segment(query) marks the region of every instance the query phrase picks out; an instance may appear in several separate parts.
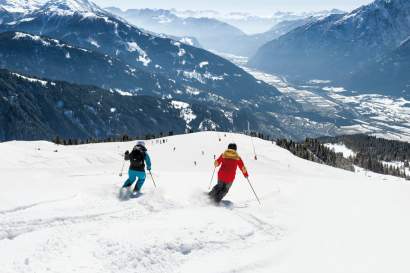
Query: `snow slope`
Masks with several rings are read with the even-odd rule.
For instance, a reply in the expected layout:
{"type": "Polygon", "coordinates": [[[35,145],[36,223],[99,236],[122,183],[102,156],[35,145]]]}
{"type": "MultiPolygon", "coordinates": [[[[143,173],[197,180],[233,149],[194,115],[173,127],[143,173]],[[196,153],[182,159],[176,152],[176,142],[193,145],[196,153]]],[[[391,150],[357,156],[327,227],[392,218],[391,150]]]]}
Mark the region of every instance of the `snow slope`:
{"type": "Polygon", "coordinates": [[[410,204],[410,184],[398,178],[362,173],[356,174],[302,160],[269,142],[254,139],[259,161],[254,161],[250,137],[240,135],[208,132],[168,138],[168,143],[147,142],[153,163],[153,172],[159,188],[155,190],[151,181],[147,180],[142,198],[121,201],[116,197],[124,179],[118,176],[122,164],[121,153],[132,147],[134,143],[113,143],[66,147],[59,147],[47,142],[10,142],[0,144],[0,168],[0,256],[1,272],[9,273],[20,272],[207,272],[372,272],[409,272],[410,222],[407,211],[410,204]],[[208,187],[214,154],[219,155],[230,141],[235,141],[250,173],[250,177],[261,198],[262,206],[255,202],[247,184],[240,174],[227,198],[234,203],[233,207],[215,207],[206,200],[203,193],[208,187]]]}

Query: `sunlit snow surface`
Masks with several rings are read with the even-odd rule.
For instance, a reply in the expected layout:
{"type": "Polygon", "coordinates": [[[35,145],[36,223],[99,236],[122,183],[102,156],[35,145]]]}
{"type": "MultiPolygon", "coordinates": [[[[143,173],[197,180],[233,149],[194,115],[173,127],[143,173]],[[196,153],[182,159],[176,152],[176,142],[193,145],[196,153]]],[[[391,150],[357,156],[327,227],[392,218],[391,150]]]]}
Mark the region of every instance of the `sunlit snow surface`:
{"type": "Polygon", "coordinates": [[[1,2],[3,8],[5,8],[8,12],[13,13],[25,13],[38,8],[47,1],[43,0],[40,1],[36,0],[29,0],[31,1],[25,0],[14,0],[12,1],[0,1],[0,4],[1,2]]]}
{"type": "Polygon", "coordinates": [[[175,109],[177,109],[181,111],[180,113],[180,117],[184,119],[186,122],[189,128],[190,128],[189,126],[190,122],[191,122],[197,118],[197,117],[194,113],[189,104],[184,102],[178,101],[171,101],[171,103],[175,109]]]}
{"type": "Polygon", "coordinates": [[[348,148],[343,144],[336,143],[338,144],[326,143],[325,146],[337,153],[342,153],[345,158],[353,157],[357,154],[355,152],[348,148]]]}
{"type": "Polygon", "coordinates": [[[197,272],[210,273],[233,272],[253,273],[264,272],[317,272],[406,273],[410,271],[408,255],[410,251],[410,220],[407,213],[410,203],[410,184],[402,179],[365,172],[352,173],[299,159],[270,142],[254,139],[258,161],[254,160],[251,138],[245,136],[214,132],[171,137],[165,145],[154,141],[146,141],[153,163],[153,172],[158,188],[154,189],[151,179],[147,180],[141,198],[124,201],[118,199],[118,191],[126,177],[118,177],[122,164],[122,152],[133,147],[136,143],[111,143],[64,147],[45,142],[9,142],[0,145],[0,169],[0,256],[1,272],[13,273],[32,272],[85,272],[120,272],[124,273],[147,272],[197,272]],[[230,142],[236,142],[241,156],[248,168],[253,185],[262,202],[261,206],[256,202],[248,184],[239,172],[236,181],[226,199],[232,201],[234,205],[217,207],[209,203],[205,195],[212,175],[214,155],[219,155],[230,142]]]}
{"type": "Polygon", "coordinates": [[[303,106],[305,110],[324,113],[339,118],[343,118],[348,113],[353,124],[350,126],[344,126],[339,128],[339,133],[346,134],[364,133],[386,138],[406,141],[410,141],[410,101],[402,98],[397,98],[375,94],[359,95],[338,86],[331,86],[331,82],[325,79],[313,79],[305,86],[295,86],[288,82],[284,78],[246,67],[247,57],[240,57],[227,54],[221,54],[221,55],[239,65],[256,78],[274,86],[284,94],[288,95],[294,99],[303,106]]]}
{"type": "Polygon", "coordinates": [[[12,73],[12,75],[17,76],[19,78],[29,82],[38,83],[42,85],[43,86],[47,86],[48,82],[46,81],[37,79],[24,76],[17,73],[12,73]]]}

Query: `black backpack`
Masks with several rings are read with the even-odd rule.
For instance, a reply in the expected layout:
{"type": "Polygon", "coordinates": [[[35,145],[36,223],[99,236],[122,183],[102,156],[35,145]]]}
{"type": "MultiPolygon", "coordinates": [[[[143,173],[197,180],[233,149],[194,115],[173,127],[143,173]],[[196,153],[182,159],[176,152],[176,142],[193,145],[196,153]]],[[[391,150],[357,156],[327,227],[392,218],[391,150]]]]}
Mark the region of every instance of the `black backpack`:
{"type": "Polygon", "coordinates": [[[145,168],[145,151],[144,151],[138,147],[134,149],[129,156],[131,164],[130,165],[131,169],[138,170],[144,170],[145,168]]]}

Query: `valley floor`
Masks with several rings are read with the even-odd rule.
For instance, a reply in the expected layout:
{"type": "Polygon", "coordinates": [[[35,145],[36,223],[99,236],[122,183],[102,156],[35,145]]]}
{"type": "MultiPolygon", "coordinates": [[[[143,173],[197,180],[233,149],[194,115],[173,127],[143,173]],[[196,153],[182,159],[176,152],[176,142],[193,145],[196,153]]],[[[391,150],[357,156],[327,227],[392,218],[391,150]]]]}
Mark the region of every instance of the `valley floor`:
{"type": "MultiPolygon", "coordinates": [[[[403,141],[410,141],[410,101],[403,98],[397,98],[372,93],[361,95],[354,91],[337,86],[333,86],[331,82],[327,80],[313,79],[304,86],[300,86],[290,83],[285,79],[278,75],[269,74],[247,66],[247,58],[228,54],[219,54],[230,60],[241,67],[256,78],[269,84],[275,87],[286,96],[289,96],[302,105],[305,111],[317,113],[324,117],[332,118],[338,127],[334,132],[330,132],[331,135],[338,134],[356,134],[360,133],[371,134],[380,137],[403,141]],[[341,121],[351,123],[348,125],[340,126],[341,121]]],[[[313,120],[305,119],[305,123],[316,123],[313,120]]],[[[326,127],[330,124],[322,124],[326,127]]]]}
{"type": "Polygon", "coordinates": [[[407,214],[410,203],[410,184],[402,179],[368,173],[351,173],[299,159],[270,142],[254,139],[258,160],[254,160],[250,137],[241,135],[210,132],[170,137],[165,145],[149,140],[148,147],[153,163],[153,173],[159,187],[154,189],[151,179],[147,180],[141,198],[124,201],[118,200],[118,190],[127,177],[119,177],[123,152],[136,143],[111,143],[61,147],[47,142],[9,142],[0,144],[0,230],[0,256],[1,272],[9,273],[32,272],[102,272],[216,272],[327,272],[368,272],[410,272],[410,219],[407,214]],[[248,168],[251,180],[261,199],[261,207],[254,199],[246,180],[238,173],[237,180],[227,197],[234,205],[217,207],[209,203],[205,196],[212,173],[214,155],[219,155],[230,142],[237,142],[240,153],[248,168]]]}

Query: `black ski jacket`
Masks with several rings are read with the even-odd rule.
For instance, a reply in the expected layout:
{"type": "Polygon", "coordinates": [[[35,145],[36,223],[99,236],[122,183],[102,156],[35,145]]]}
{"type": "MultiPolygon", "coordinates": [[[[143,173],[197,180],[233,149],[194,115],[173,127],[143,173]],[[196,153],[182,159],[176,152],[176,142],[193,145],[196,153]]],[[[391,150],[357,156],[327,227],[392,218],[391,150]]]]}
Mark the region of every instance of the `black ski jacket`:
{"type": "Polygon", "coordinates": [[[130,170],[145,172],[145,167],[147,164],[147,169],[151,171],[151,161],[146,148],[140,145],[136,145],[138,146],[134,147],[133,151],[130,153],[127,151],[124,158],[125,160],[130,161],[130,170]]]}

